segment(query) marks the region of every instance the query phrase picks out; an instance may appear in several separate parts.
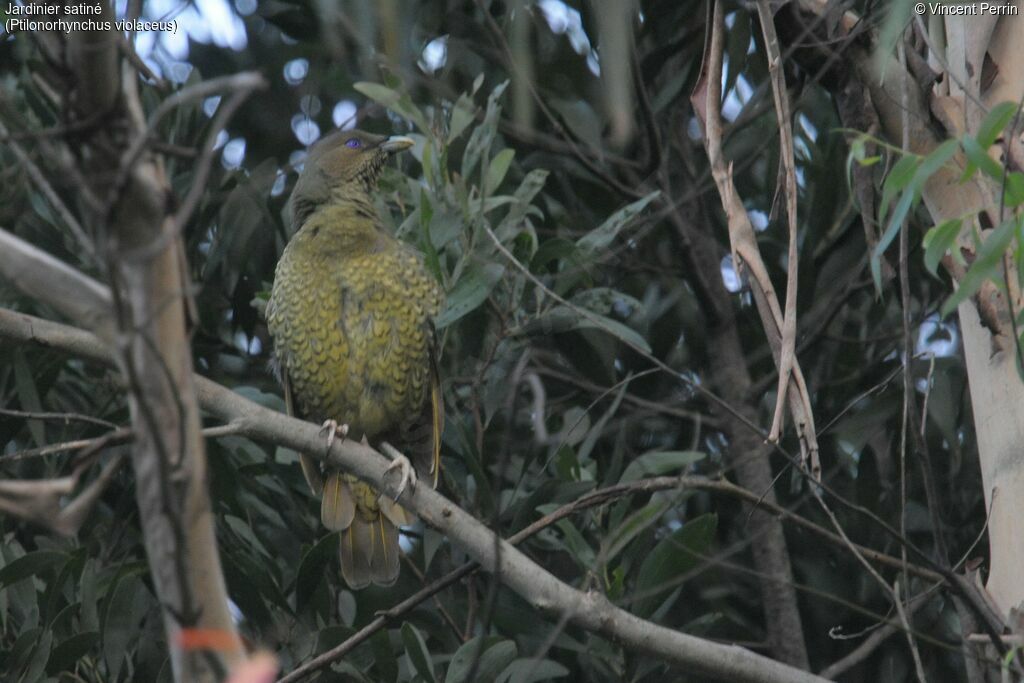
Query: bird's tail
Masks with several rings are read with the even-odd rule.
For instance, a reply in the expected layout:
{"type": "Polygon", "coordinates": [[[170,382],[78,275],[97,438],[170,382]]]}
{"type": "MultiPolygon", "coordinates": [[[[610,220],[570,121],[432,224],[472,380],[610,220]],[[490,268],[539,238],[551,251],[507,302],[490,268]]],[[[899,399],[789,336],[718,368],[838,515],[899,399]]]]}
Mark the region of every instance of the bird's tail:
{"type": "Polygon", "coordinates": [[[371,583],[384,586],[392,585],[397,579],[400,567],[400,551],[397,527],[410,523],[411,518],[404,509],[368,485],[351,476],[334,471],[328,473],[324,488],[321,512],[322,521],[328,529],[340,531],[340,559],[342,576],[352,590],[363,589],[371,583]]]}

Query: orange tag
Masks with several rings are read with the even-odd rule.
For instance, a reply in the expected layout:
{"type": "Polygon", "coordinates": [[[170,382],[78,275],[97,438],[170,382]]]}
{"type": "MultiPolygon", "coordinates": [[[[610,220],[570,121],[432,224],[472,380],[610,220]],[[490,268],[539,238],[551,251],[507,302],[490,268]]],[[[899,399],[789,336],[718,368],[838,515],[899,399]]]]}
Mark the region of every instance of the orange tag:
{"type": "Polygon", "coordinates": [[[242,641],[237,635],[229,631],[217,629],[209,629],[187,628],[179,631],[177,638],[178,646],[184,650],[203,650],[226,651],[242,649],[242,641]]]}

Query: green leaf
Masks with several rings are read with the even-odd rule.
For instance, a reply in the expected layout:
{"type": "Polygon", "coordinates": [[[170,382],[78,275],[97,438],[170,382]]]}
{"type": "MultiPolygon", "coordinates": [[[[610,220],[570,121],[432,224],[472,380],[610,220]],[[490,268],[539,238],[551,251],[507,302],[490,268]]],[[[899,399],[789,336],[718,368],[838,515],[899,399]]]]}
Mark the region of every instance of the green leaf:
{"type": "Polygon", "coordinates": [[[575,243],[562,237],[554,237],[541,243],[531,260],[529,267],[530,271],[535,273],[552,261],[566,260],[571,263],[579,265],[580,261],[575,243]]]}
{"type": "MultiPolygon", "coordinates": [[[[15,348],[13,352],[13,367],[15,386],[19,404],[24,411],[41,412],[42,406],[38,388],[36,382],[35,374],[29,365],[23,349],[15,348]]],[[[47,442],[45,435],[44,423],[39,420],[25,420],[36,447],[43,447],[47,442]]]]}
{"type": "Polygon", "coordinates": [[[576,327],[599,329],[632,347],[646,353],[651,353],[651,348],[647,340],[634,330],[626,325],[602,315],[592,312],[586,317],[581,317],[576,327]]]}
{"type": "Polygon", "coordinates": [[[510,663],[497,679],[495,683],[535,683],[568,676],[569,670],[557,662],[547,659],[538,659],[532,658],[519,658],[510,663]]]}
{"type": "Polygon", "coordinates": [[[602,149],[601,131],[602,124],[597,114],[589,104],[584,99],[570,99],[552,98],[549,102],[565,122],[568,127],[576,137],[593,149],[602,149]]]}
{"type": "Polygon", "coordinates": [[[413,122],[425,135],[430,135],[431,131],[429,124],[423,114],[412,102],[408,95],[397,91],[380,84],[369,82],[357,82],[352,86],[355,90],[413,122]]]}
{"type": "Polygon", "coordinates": [[[65,553],[53,551],[41,550],[32,552],[12,561],[0,570],[0,587],[7,587],[27,577],[40,575],[55,570],[66,562],[69,556],[65,553]]]}
{"type": "Polygon", "coordinates": [[[98,591],[97,560],[89,557],[85,562],[79,579],[80,591],[80,620],[82,629],[86,631],[99,631],[99,620],[97,608],[98,591]]]}
{"type": "Polygon", "coordinates": [[[53,648],[46,666],[46,670],[49,675],[56,675],[62,671],[68,671],[73,669],[76,662],[90,652],[99,641],[99,633],[95,631],[86,631],[80,633],[76,633],[53,648]]]}
{"type": "Polygon", "coordinates": [[[596,553],[570,519],[561,519],[555,524],[562,533],[560,541],[562,546],[581,568],[592,571],[596,565],[596,553]]]}
{"type": "Polygon", "coordinates": [[[1010,208],[1015,208],[1024,203],[1024,174],[1015,171],[1007,173],[1004,198],[1005,205],[1010,208]]]}
{"type": "Polygon", "coordinates": [[[420,188],[419,220],[421,233],[421,243],[424,254],[425,265],[438,282],[442,282],[442,276],[439,255],[430,235],[430,224],[434,214],[428,193],[425,188],[420,188]]]}
{"type": "Polygon", "coordinates": [[[940,224],[929,229],[923,240],[925,251],[924,259],[926,268],[933,276],[937,274],[937,267],[942,258],[951,247],[953,249],[962,227],[962,219],[956,218],[947,220],[940,224]]]}
{"type": "Polygon", "coordinates": [[[514,149],[504,149],[492,158],[488,171],[486,179],[486,191],[489,194],[498,188],[503,180],[515,155],[514,149]]]}
{"type": "Polygon", "coordinates": [[[604,315],[615,314],[617,310],[622,312],[619,317],[629,317],[638,313],[644,315],[644,304],[634,297],[609,287],[595,287],[580,291],[573,295],[571,302],[593,312],[604,315]]]}
{"type": "Polygon", "coordinates": [[[494,231],[502,243],[506,243],[522,230],[525,217],[529,215],[543,216],[541,210],[532,203],[535,197],[543,187],[549,172],[542,169],[534,169],[528,173],[514,193],[512,206],[494,231]]]}
{"type": "Polygon", "coordinates": [[[337,553],[338,539],[337,534],[329,534],[323,537],[304,554],[300,563],[295,582],[296,600],[296,607],[298,611],[302,611],[327,573],[329,561],[337,553]]]}
{"type": "Polygon", "coordinates": [[[661,476],[667,473],[684,469],[706,457],[704,453],[696,451],[666,451],[647,453],[636,458],[628,465],[620,478],[619,483],[625,483],[634,481],[650,476],[661,476]]]}
{"type": "Polygon", "coordinates": [[[892,214],[887,228],[880,238],[870,257],[870,267],[876,291],[882,292],[881,271],[881,259],[885,251],[899,232],[912,205],[916,204],[920,196],[916,189],[908,189],[901,196],[892,214]]]}
{"type": "Polygon", "coordinates": [[[518,653],[516,643],[510,640],[502,640],[487,649],[481,658],[476,681],[492,681],[513,661],[518,653]]]}
{"type": "Polygon", "coordinates": [[[401,635],[407,656],[418,674],[426,681],[433,683],[435,679],[430,653],[420,632],[409,622],[403,622],[401,629],[401,635]]]}
{"type": "Polygon", "coordinates": [[[25,673],[20,679],[24,681],[42,681],[44,671],[51,654],[51,650],[53,639],[53,633],[46,629],[36,643],[33,654],[25,673]]]}
{"type": "Polygon", "coordinates": [[[928,154],[924,158],[914,174],[913,185],[918,189],[923,188],[924,184],[956,154],[959,145],[958,141],[950,139],[942,143],[928,154]]]}
{"type": "Polygon", "coordinates": [[[136,576],[131,575],[122,578],[117,584],[108,602],[102,631],[103,637],[103,654],[110,680],[117,680],[125,659],[129,654],[130,644],[137,641],[138,625],[133,616],[135,612],[134,605],[138,593],[145,590],[141,582],[136,576]]]}
{"type": "Polygon", "coordinates": [[[626,225],[660,194],[660,191],[654,191],[641,199],[631,203],[613,214],[602,224],[579,239],[576,244],[583,254],[591,255],[611,244],[622,228],[626,225]]]}
{"type": "Polygon", "coordinates": [[[30,665],[35,654],[37,645],[43,632],[42,628],[31,626],[17,633],[13,644],[5,647],[3,666],[6,671],[24,670],[30,665]]]}
{"type": "Polygon", "coordinates": [[[974,169],[979,168],[988,176],[995,179],[1001,179],[1003,173],[1003,169],[1001,165],[989,156],[986,148],[981,147],[979,143],[973,138],[969,136],[965,136],[961,142],[969,163],[961,177],[962,181],[973,175],[974,169]]]}
{"type": "Polygon", "coordinates": [[[522,328],[523,333],[546,335],[578,329],[598,329],[643,352],[650,353],[651,348],[647,341],[636,331],[624,324],[595,312],[588,310],[584,313],[572,306],[558,305],[553,307],[541,316],[531,321],[522,328]]]}
{"type": "Polygon", "coordinates": [[[689,81],[691,73],[695,66],[694,60],[686,60],[666,78],[657,93],[652,99],[651,108],[655,114],[660,114],[663,109],[674,102],[689,81]]]}
{"type": "Polygon", "coordinates": [[[237,535],[243,546],[256,551],[268,561],[272,561],[273,557],[261,541],[255,534],[252,528],[248,523],[240,518],[233,515],[224,515],[223,520],[227,526],[237,535]]]}
{"type": "Polygon", "coordinates": [[[605,427],[611,419],[618,411],[620,406],[629,386],[628,377],[626,381],[621,382],[621,386],[616,393],[611,404],[590,430],[579,449],[577,457],[581,460],[588,458],[596,445],[598,440],[605,432],[605,427]]]}
{"type": "Polygon", "coordinates": [[[889,219],[887,226],[870,258],[871,271],[877,291],[881,292],[881,257],[900,230],[909,212],[919,201],[922,188],[932,175],[951,159],[958,149],[957,140],[946,140],[923,158],[912,156],[905,157],[898,162],[885,181],[880,216],[884,217],[889,201],[898,193],[902,193],[889,219]]]}
{"type": "Polygon", "coordinates": [[[890,204],[894,197],[898,194],[910,183],[921,160],[918,155],[908,154],[895,163],[883,182],[883,192],[879,207],[879,215],[880,221],[884,220],[890,204]]]}
{"type": "Polygon", "coordinates": [[[638,572],[635,590],[634,610],[636,615],[645,618],[662,606],[664,593],[678,587],[675,581],[678,577],[695,567],[707,553],[714,537],[717,525],[717,515],[705,514],[687,522],[673,533],[660,541],[644,559],[638,572]]]}
{"type": "Polygon", "coordinates": [[[398,674],[398,661],[390,640],[388,630],[382,630],[376,632],[370,639],[370,645],[373,655],[374,669],[377,674],[376,681],[396,681],[398,674]]]}
{"type": "MultiPolygon", "coordinates": [[[[509,640],[505,640],[495,637],[487,637],[484,641],[483,652],[480,657],[475,676],[474,681],[493,681],[515,659],[517,652],[515,643],[509,640]]],[[[463,644],[453,655],[446,674],[445,683],[464,683],[469,674],[480,647],[480,635],[463,644]]]]}
{"type": "Polygon", "coordinates": [[[628,516],[603,538],[601,552],[601,559],[606,566],[635,538],[646,529],[661,519],[662,515],[678,502],[668,497],[659,497],[628,516]]]}
{"type": "Polygon", "coordinates": [[[996,278],[998,274],[1002,256],[1020,227],[1020,218],[1010,218],[991,232],[982,244],[975,259],[960,283],[958,289],[946,300],[941,309],[941,314],[944,318],[955,309],[961,302],[975,294],[985,281],[996,278]]]}
{"type": "Polygon", "coordinates": [[[1006,100],[992,107],[979,126],[976,138],[979,145],[986,150],[992,145],[1016,114],[1017,110],[1017,104],[1006,100]]]}
{"type": "Polygon", "coordinates": [[[462,94],[456,102],[452,109],[449,125],[449,130],[447,138],[447,143],[449,144],[460,135],[471,124],[475,117],[475,106],[471,98],[467,94],[462,94]]]}
{"type": "Polygon", "coordinates": [[[422,150],[421,163],[424,180],[429,188],[438,188],[438,183],[434,173],[433,146],[429,140],[425,140],[422,150]]]}
{"type": "Polygon", "coordinates": [[[462,167],[462,174],[464,178],[469,178],[483,155],[490,147],[496,134],[501,108],[498,101],[508,84],[508,80],[496,86],[490,94],[483,122],[474,128],[467,143],[463,156],[462,167]]]}
{"type": "Polygon", "coordinates": [[[437,329],[442,329],[450,325],[479,307],[488,297],[496,284],[501,278],[505,270],[504,266],[494,263],[486,263],[481,266],[474,264],[467,269],[447,297],[445,308],[436,320],[437,329]]]}

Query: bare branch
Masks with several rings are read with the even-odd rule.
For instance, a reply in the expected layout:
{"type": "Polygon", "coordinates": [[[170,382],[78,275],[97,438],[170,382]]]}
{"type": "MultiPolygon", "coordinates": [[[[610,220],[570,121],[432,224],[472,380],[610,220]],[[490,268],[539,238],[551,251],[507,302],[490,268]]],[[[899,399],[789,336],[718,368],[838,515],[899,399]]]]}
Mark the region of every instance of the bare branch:
{"type": "MultiPolygon", "coordinates": [[[[123,454],[117,454],[105,465],[96,479],[71,502],[62,508],[60,504],[61,499],[71,494],[77,484],[84,468],[78,467],[72,475],[56,479],[29,481],[0,481],[0,510],[25,520],[39,524],[65,536],[72,536],[77,532],[101,494],[125,461],[123,454]]],[[[93,445],[97,450],[103,447],[103,443],[93,445]]]]}
{"type": "MultiPolygon", "coordinates": [[[[797,323],[798,241],[797,214],[797,189],[791,109],[782,66],[782,59],[772,13],[767,0],[758,0],[757,9],[765,41],[765,45],[780,134],[780,159],[783,166],[789,239],[788,247],[786,300],[781,333],[781,347],[778,360],[779,372],[775,410],[769,439],[776,442],[781,438],[786,397],[795,361],[795,343],[797,323]]],[[[820,464],[811,462],[811,469],[820,479],[820,464]]],[[[812,414],[809,402],[805,407],[807,413],[812,414]]]]}
{"type": "MultiPolygon", "coordinates": [[[[785,323],[767,268],[764,263],[747,213],[733,183],[731,165],[725,160],[722,147],[721,102],[721,80],[724,44],[724,28],[721,6],[715,2],[711,38],[705,52],[705,57],[700,79],[691,97],[695,110],[705,127],[705,147],[727,220],[730,243],[735,265],[746,267],[750,271],[752,289],[764,330],[775,359],[781,370],[782,345],[785,323]]],[[[809,393],[799,364],[794,361],[790,381],[795,385],[787,392],[801,448],[802,459],[815,480],[820,480],[820,460],[809,393]]]]}

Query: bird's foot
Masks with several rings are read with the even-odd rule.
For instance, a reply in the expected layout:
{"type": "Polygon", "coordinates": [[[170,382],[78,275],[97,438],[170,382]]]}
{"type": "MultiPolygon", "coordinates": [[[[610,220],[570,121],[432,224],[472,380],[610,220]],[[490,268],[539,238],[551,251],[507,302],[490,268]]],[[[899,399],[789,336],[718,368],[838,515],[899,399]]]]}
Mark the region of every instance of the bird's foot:
{"type": "Polygon", "coordinates": [[[326,431],[326,449],[329,451],[334,442],[335,438],[340,438],[343,442],[348,433],[349,429],[348,424],[343,424],[339,425],[338,422],[332,419],[328,419],[323,424],[319,433],[323,436],[326,431]]]}
{"type": "Polygon", "coordinates": [[[414,489],[417,482],[417,473],[410,460],[387,442],[382,442],[381,449],[385,455],[391,458],[392,462],[385,471],[385,477],[390,472],[397,469],[401,472],[401,477],[394,498],[396,502],[404,491],[407,485],[411,490],[414,489]]]}

